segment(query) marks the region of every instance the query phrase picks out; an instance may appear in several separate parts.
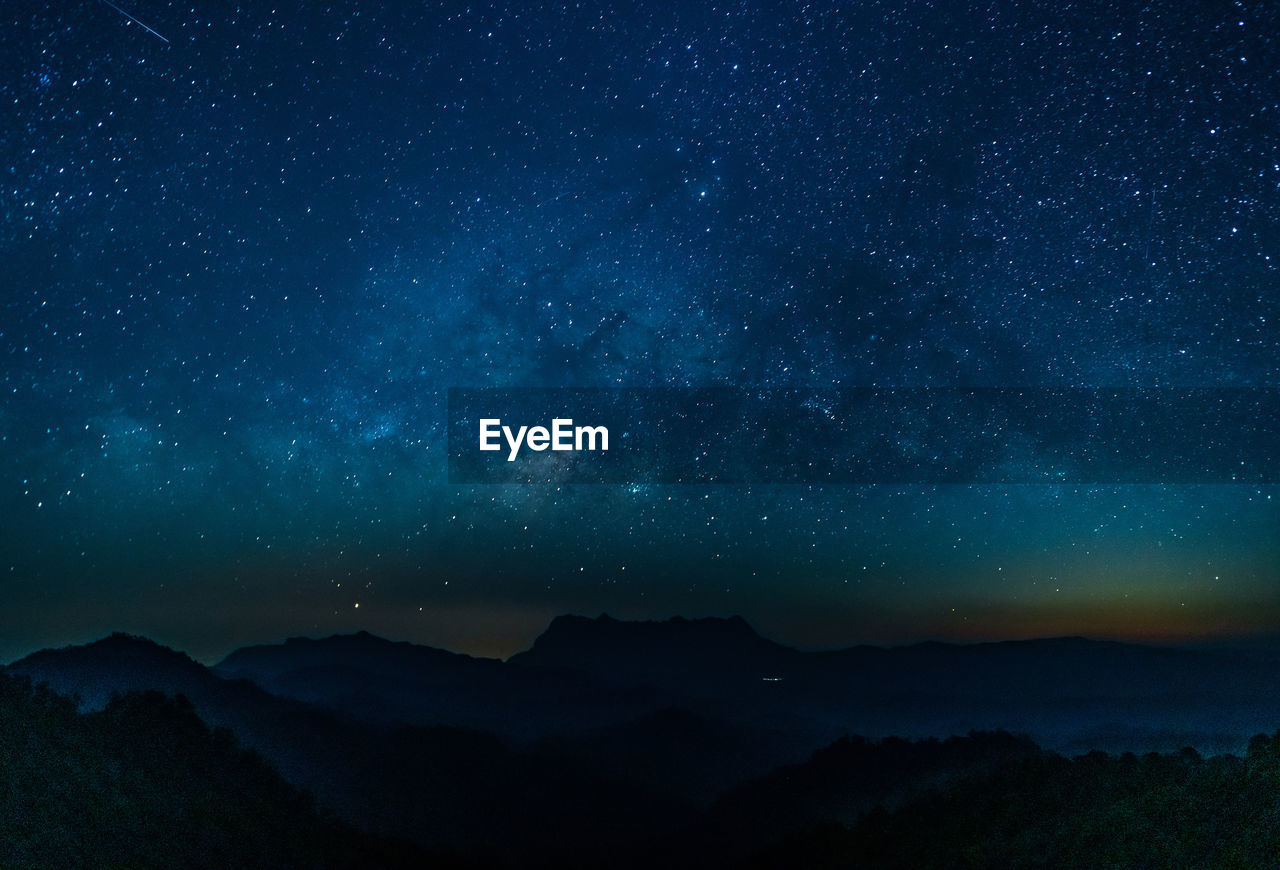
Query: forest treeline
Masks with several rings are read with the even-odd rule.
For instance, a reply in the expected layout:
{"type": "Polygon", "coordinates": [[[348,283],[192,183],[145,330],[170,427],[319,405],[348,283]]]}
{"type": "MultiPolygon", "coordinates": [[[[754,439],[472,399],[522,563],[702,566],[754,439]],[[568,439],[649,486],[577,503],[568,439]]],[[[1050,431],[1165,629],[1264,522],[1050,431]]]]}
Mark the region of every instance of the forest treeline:
{"type": "MultiPolygon", "coordinates": [[[[1205,756],[1191,748],[1169,753],[1064,755],[1000,730],[943,739],[841,737],[798,762],[720,786],[764,758],[757,744],[785,739],[785,732],[747,729],[672,707],[613,726],[527,741],[451,727],[382,723],[275,697],[246,682],[218,680],[193,662],[180,662],[184,682],[156,677],[174,671],[171,651],[116,640],[131,652],[132,684],[181,683],[204,698],[191,703],[177,690],[121,690],[91,706],[10,672],[0,674],[0,868],[644,867],[839,868],[1251,868],[1280,866],[1280,733],[1255,736],[1242,753],[1205,756]],[[219,715],[235,728],[210,727],[219,715]]],[[[77,659],[70,685],[104,688],[104,674],[77,659]]],[[[99,664],[112,646],[93,648],[99,664]]]]}
{"type": "Polygon", "coordinates": [[[0,674],[0,866],[7,868],[334,868],[451,866],[413,844],[372,838],[320,812],[311,798],[285,782],[260,756],[239,746],[229,731],[209,729],[186,700],[151,691],[118,695],[101,712],[77,713],[75,702],[21,678],[0,674]]]}
{"type": "MultiPolygon", "coordinates": [[[[1259,868],[1280,866],[1280,732],[1253,738],[1245,756],[1225,755],[1206,758],[1190,748],[1171,754],[1117,755],[1093,752],[1073,758],[1038,750],[929,789],[890,809],[880,805],[851,817],[834,813],[755,852],[740,866],[754,868],[1010,868],[1259,868]]],[[[936,753],[924,742],[906,754],[936,753]]],[[[992,735],[973,735],[965,740],[990,741],[992,735]]],[[[902,755],[901,743],[891,750],[902,755]]]]}

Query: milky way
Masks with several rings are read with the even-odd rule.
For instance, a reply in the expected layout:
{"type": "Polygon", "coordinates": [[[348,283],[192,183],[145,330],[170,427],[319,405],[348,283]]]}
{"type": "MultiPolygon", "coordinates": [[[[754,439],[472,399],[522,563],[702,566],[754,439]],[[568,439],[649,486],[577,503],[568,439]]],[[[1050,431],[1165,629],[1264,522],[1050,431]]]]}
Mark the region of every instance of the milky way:
{"type": "Polygon", "coordinates": [[[6,655],[129,629],[207,656],[246,641],[360,629],[496,655],[519,649],[557,611],[641,617],[741,613],[767,634],[802,645],[1063,634],[1170,638],[1273,630],[1280,619],[1280,506],[1275,487],[1251,485],[749,486],[459,486],[445,475],[445,390],[454,386],[733,387],[1277,387],[1280,383],[1280,79],[1275,6],[1154,3],[1117,12],[1109,3],[627,4],[137,4],[6,8],[0,42],[4,156],[0,330],[0,563],[6,655]]]}

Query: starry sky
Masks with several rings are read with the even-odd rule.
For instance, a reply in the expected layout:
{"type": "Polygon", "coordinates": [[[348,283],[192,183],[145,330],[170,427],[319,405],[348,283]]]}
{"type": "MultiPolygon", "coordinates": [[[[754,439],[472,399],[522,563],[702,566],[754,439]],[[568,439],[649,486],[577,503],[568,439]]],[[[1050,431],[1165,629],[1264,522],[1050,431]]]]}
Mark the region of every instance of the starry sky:
{"type": "Polygon", "coordinates": [[[5,3],[1,33],[0,334],[0,658],[126,629],[208,658],[244,643],[359,629],[489,656],[518,651],[561,611],[638,618],[741,614],[767,636],[803,647],[1070,634],[1160,641],[1280,632],[1280,487],[1260,484],[740,485],[472,485],[449,483],[445,392],[451,387],[1122,387],[1277,388],[1280,380],[1280,7],[1266,3],[939,2],[789,3],[231,3],[5,3]]]}

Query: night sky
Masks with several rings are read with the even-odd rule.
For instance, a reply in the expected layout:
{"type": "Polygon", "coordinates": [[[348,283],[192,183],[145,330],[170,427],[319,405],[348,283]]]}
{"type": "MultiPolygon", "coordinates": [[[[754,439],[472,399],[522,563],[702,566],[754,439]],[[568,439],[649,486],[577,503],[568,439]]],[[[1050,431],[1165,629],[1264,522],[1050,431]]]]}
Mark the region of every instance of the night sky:
{"type": "Polygon", "coordinates": [[[119,3],[154,33],[102,1],[5,4],[0,39],[3,168],[0,297],[0,658],[128,630],[208,658],[247,642],[360,630],[491,656],[518,651],[562,611],[636,618],[741,614],[766,636],[803,647],[1070,634],[1162,640],[1280,632],[1280,487],[1263,485],[455,485],[445,472],[448,387],[1280,387],[1280,6],[1262,3],[758,3],[511,4],[461,3],[119,3]]]}

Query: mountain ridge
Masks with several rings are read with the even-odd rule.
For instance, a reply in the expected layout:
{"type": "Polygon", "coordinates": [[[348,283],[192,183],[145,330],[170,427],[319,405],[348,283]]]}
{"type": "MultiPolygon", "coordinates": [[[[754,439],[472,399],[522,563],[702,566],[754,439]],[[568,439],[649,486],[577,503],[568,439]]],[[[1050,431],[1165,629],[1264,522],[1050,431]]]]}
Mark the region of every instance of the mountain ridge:
{"type": "Polygon", "coordinates": [[[749,729],[800,734],[816,745],[848,733],[926,738],[1006,727],[1028,733],[1050,748],[1092,746],[1118,751],[1164,745],[1175,736],[1209,751],[1235,746],[1269,725],[1269,711],[1280,707],[1280,695],[1269,657],[1220,649],[1204,650],[1073,636],[965,643],[930,641],[902,646],[862,645],[806,652],[764,638],[742,617],[626,621],[605,615],[566,614],[555,618],[529,648],[505,660],[478,657],[361,632],[241,647],[209,667],[143,638],[118,633],[81,647],[38,651],[8,666],[12,672],[38,676],[55,657],[65,665],[53,681],[58,689],[100,707],[116,689],[149,688],[199,695],[213,685],[225,694],[227,681],[244,680],[269,696],[296,701],[343,716],[388,725],[442,725],[497,734],[519,741],[615,726],[672,707],[749,729]]]}

